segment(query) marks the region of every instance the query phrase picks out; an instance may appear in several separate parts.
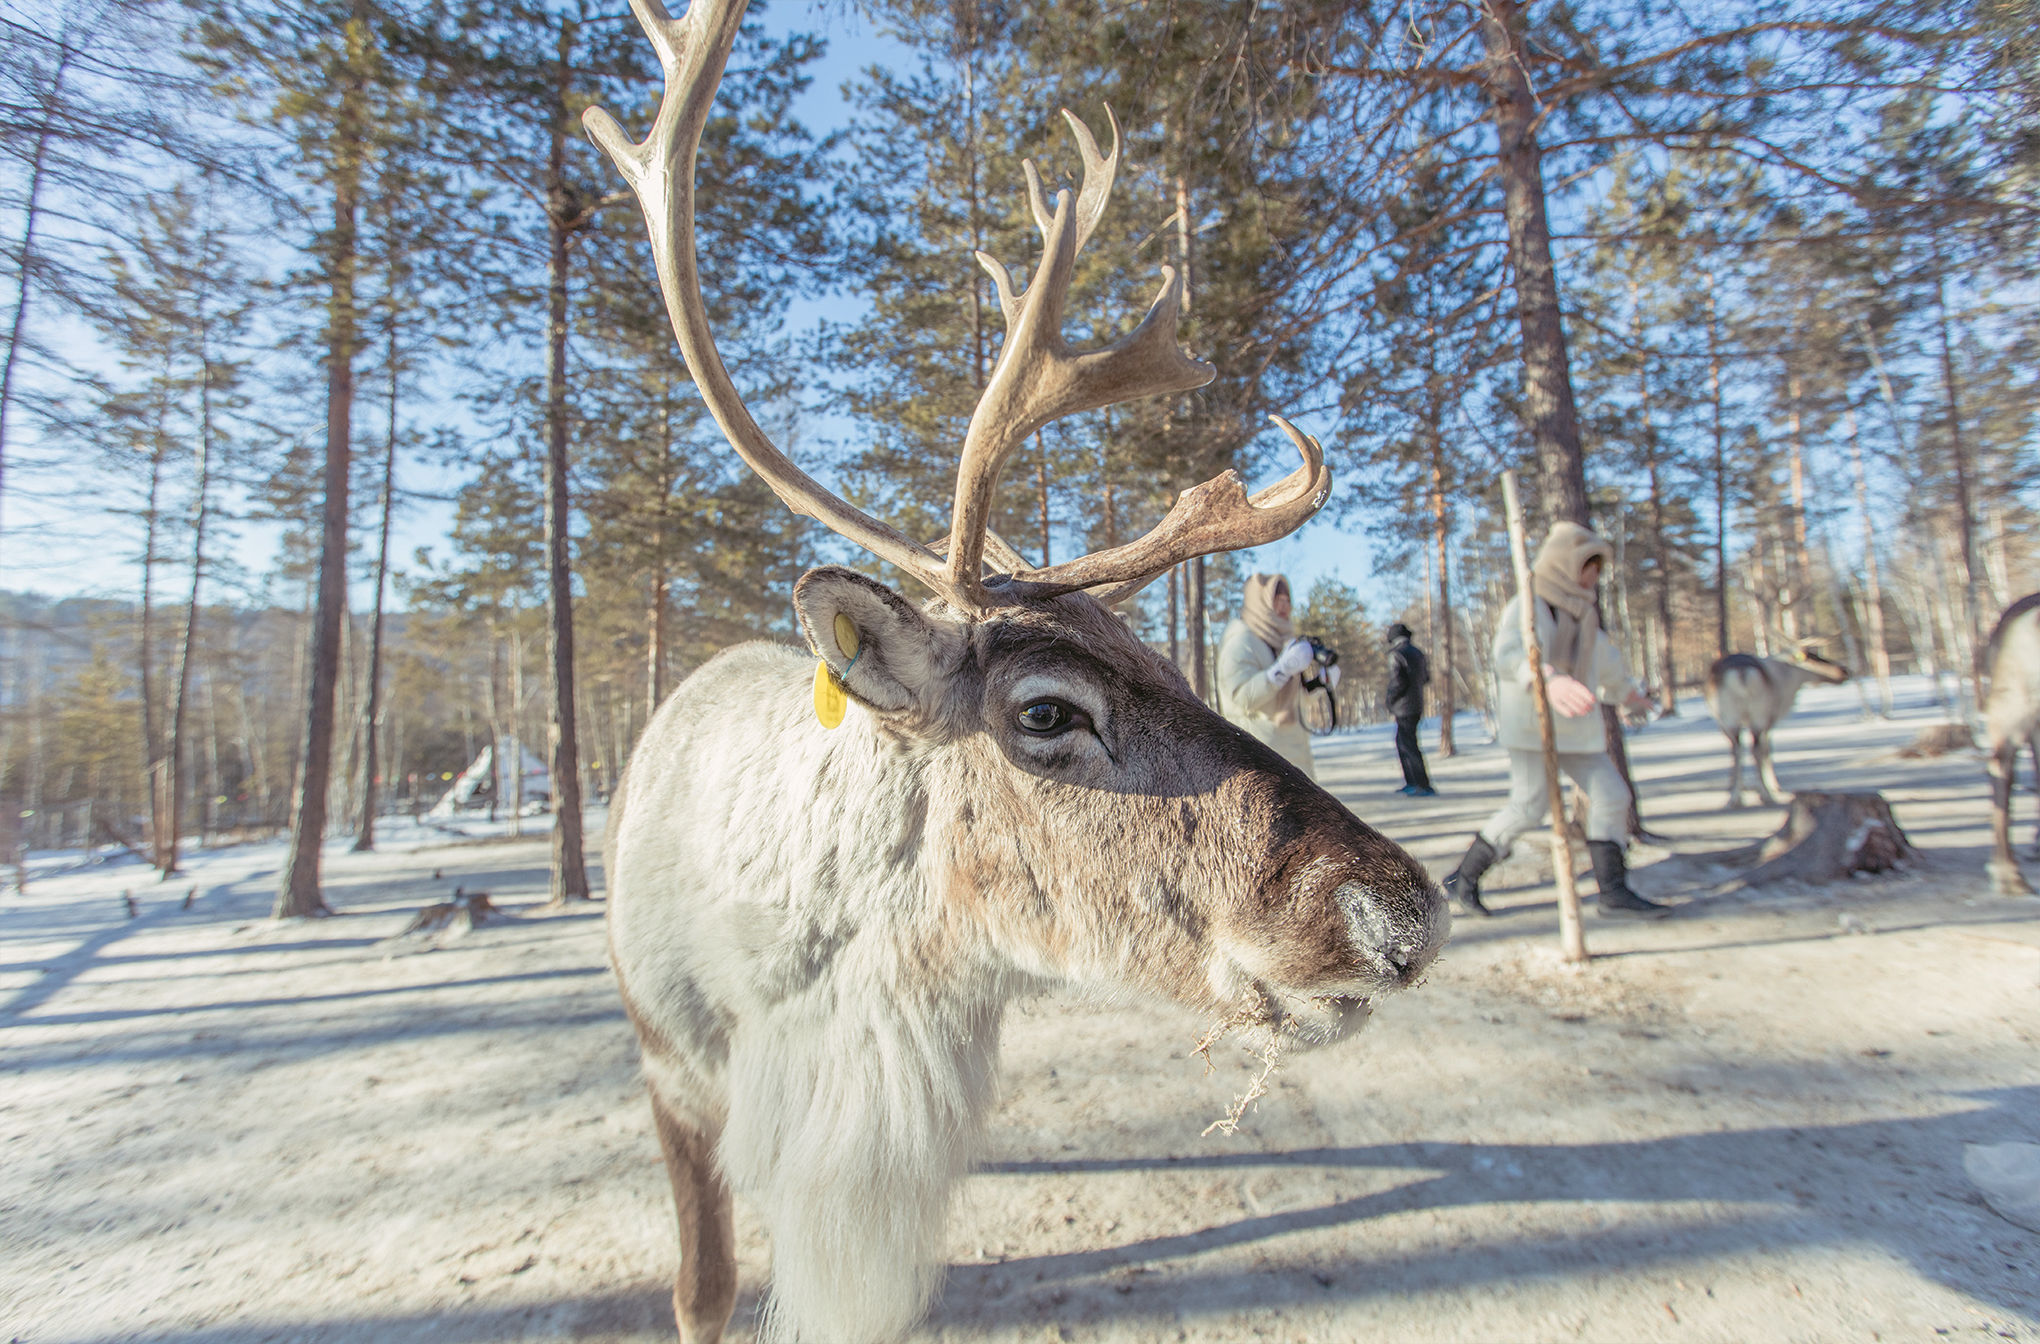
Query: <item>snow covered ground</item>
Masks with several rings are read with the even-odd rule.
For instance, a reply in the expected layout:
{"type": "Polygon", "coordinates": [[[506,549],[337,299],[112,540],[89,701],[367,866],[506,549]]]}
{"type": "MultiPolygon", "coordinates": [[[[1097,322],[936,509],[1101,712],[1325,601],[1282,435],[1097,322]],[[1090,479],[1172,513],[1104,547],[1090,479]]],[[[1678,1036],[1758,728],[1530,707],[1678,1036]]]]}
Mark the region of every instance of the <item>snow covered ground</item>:
{"type": "MultiPolygon", "coordinates": [[[[2040,1339],[2040,1239],[1989,1212],[1963,1176],[1965,1142],[2040,1141],[2040,902],[2000,900],[1984,882],[1988,791],[1977,755],[1906,761],[1891,754],[1940,714],[1913,680],[1893,721],[1863,720],[1855,687],[1809,688],[1778,742],[1786,786],[1881,789],[1927,859],[1907,876],[1713,899],[1699,851],[1767,834],[1778,811],[1722,812],[1726,747],[1696,702],[1630,739],[1648,822],[1677,844],[1636,854],[1639,889],[1686,904],[1680,919],[1639,927],[1589,922],[1590,968],[1561,967],[1542,845],[1525,844],[1492,882],[1499,919],[1463,922],[1427,985],[1386,1005],[1360,1038],[1290,1061],[1236,1137],[1199,1137],[1248,1076],[1244,1057],[1209,1076],[1187,1055],[1203,1024],[1173,1010],[1050,998],[1011,1016],[1003,1103],[953,1224],[949,1282],[919,1338],[948,1341],[2040,1339]]],[[[629,1036],[603,961],[601,907],[547,913],[543,820],[525,819],[525,840],[466,823],[463,837],[393,823],[373,856],[328,849],[330,920],[277,926],[266,918],[283,852],[277,843],[193,854],[185,877],[157,884],[138,865],[40,857],[26,896],[0,895],[0,1338],[42,1344],[670,1339],[671,1216],[629,1036]],[[457,939],[388,941],[415,911],[458,886],[486,890],[518,918],[457,939]]],[[[1441,797],[1403,800],[1385,729],[1322,741],[1321,774],[1354,809],[1442,872],[1503,792],[1503,758],[1465,718],[1459,758],[1432,762],[1441,797]]],[[[750,1339],[768,1253],[761,1231],[739,1210],[743,1282],[735,1338],[750,1339]]]]}

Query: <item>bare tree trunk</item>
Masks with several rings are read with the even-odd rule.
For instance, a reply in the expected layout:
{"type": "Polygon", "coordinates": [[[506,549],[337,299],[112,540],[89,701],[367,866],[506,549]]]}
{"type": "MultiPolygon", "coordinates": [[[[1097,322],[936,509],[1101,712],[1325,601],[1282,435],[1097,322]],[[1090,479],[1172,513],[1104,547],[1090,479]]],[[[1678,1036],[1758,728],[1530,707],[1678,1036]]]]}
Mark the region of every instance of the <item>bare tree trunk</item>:
{"type": "Polygon", "coordinates": [[[1179,583],[1182,567],[1180,563],[1171,567],[1168,573],[1167,595],[1168,613],[1167,618],[1170,663],[1180,671],[1182,667],[1179,642],[1179,610],[1180,604],[1179,583]]]}
{"type": "MultiPolygon", "coordinates": [[[[26,711],[29,730],[29,759],[22,800],[38,827],[47,827],[48,821],[44,804],[47,791],[49,716],[45,711],[44,694],[47,654],[42,643],[31,644],[25,659],[24,679],[28,688],[22,702],[26,711]]],[[[24,846],[33,843],[24,839],[24,846]]]]}
{"type": "Polygon", "coordinates": [[[1726,656],[1730,651],[1729,600],[1726,553],[1727,482],[1717,295],[1715,281],[1711,272],[1708,278],[1708,307],[1707,328],[1710,396],[1712,413],[1712,460],[1715,514],[1716,588],[1716,657],[1726,656]]]}
{"type": "Polygon", "coordinates": [[[549,171],[549,337],[547,349],[547,451],[545,477],[545,539],[548,561],[550,712],[548,739],[553,813],[551,900],[555,905],[590,898],[585,866],[577,732],[569,534],[570,528],[566,405],[570,228],[576,221],[565,198],[565,143],[571,55],[577,27],[572,19],[562,19],[556,67],[558,108],[551,132],[549,171]]]}
{"type": "MultiPolygon", "coordinates": [[[[525,772],[523,766],[526,738],[525,733],[523,669],[523,642],[521,630],[513,629],[510,642],[511,656],[509,675],[510,693],[511,771],[509,787],[511,808],[510,833],[513,837],[521,836],[525,802],[525,772]]],[[[499,793],[503,790],[499,774],[499,793]]]]}
{"type": "Polygon", "coordinates": [[[1044,433],[1037,429],[1035,436],[1037,451],[1037,486],[1040,551],[1044,568],[1052,564],[1051,547],[1051,517],[1048,460],[1044,433]]]}
{"type": "Polygon", "coordinates": [[[378,755],[377,726],[379,717],[386,588],[393,503],[394,466],[398,442],[399,370],[396,320],[392,311],[386,351],[388,370],[386,441],[381,488],[379,528],[365,702],[362,718],[363,751],[360,827],[354,849],[358,852],[373,851],[378,797],[378,755]]]}
{"type": "Polygon", "coordinates": [[[1496,164],[1502,182],[1509,255],[1515,276],[1524,373],[1524,413],[1538,456],[1541,511],[1547,519],[1588,523],[1589,513],[1578,423],[1550,235],[1536,126],[1543,112],[1527,77],[1529,58],[1524,49],[1523,5],[1517,0],[1481,0],[1480,30],[1487,57],[1483,81],[1499,143],[1496,164]]]}
{"type": "Polygon", "coordinates": [[[1801,634],[1799,613],[1805,593],[1801,586],[1801,579],[1782,526],[1771,533],[1774,567],[1781,580],[1777,592],[1781,631],[1796,653],[1801,634]]]}
{"type": "MultiPolygon", "coordinates": [[[[975,72],[976,37],[974,26],[965,41],[961,59],[964,100],[964,127],[969,219],[973,253],[984,250],[984,216],[980,196],[978,132],[975,72]]],[[[981,394],[988,378],[989,344],[985,321],[985,277],[980,268],[973,268],[971,291],[973,376],[975,389],[981,394]]],[[[965,14],[966,22],[974,17],[974,10],[965,14]]]]}
{"type": "Polygon", "coordinates": [[[1753,523],[1754,539],[1749,551],[1749,584],[1756,611],[1753,623],[1753,643],[1758,657],[1769,657],[1771,653],[1770,636],[1772,613],[1769,598],[1769,580],[1764,551],[1766,539],[1761,521],[1756,519],[1753,523]]]}
{"type": "Polygon", "coordinates": [[[356,785],[361,762],[362,746],[358,729],[359,718],[361,669],[359,653],[360,633],[352,618],[351,605],[343,605],[340,662],[342,676],[336,692],[335,722],[336,732],[345,732],[345,762],[336,762],[334,773],[334,800],[328,820],[334,829],[352,828],[358,824],[357,808],[359,797],[356,785]]]}
{"type": "Polygon", "coordinates": [[[668,588],[669,580],[665,567],[661,564],[655,568],[650,587],[647,615],[647,689],[646,708],[647,722],[654,715],[663,699],[669,609],[668,588]]]}
{"type": "Polygon", "coordinates": [[[1455,668],[1452,607],[1450,590],[1448,541],[1450,518],[1445,497],[1442,468],[1442,436],[1434,434],[1431,488],[1435,554],[1437,621],[1436,648],[1439,654],[1443,673],[1439,695],[1439,755],[1449,758],[1456,755],[1454,734],[1455,698],[1455,668]]]}
{"type": "Polygon", "coordinates": [[[1116,548],[1120,543],[1116,503],[1116,486],[1113,476],[1113,466],[1110,449],[1112,426],[1109,410],[1107,416],[1107,436],[1101,447],[1099,469],[1104,479],[1103,498],[1105,521],[1105,540],[1107,549],[1116,548]]]}
{"type": "Polygon", "coordinates": [[[149,483],[146,497],[140,604],[137,635],[143,748],[143,778],[149,802],[151,861],[160,863],[161,836],[165,823],[159,764],[164,750],[156,714],[153,569],[157,556],[165,446],[168,438],[166,400],[158,397],[156,430],[151,450],[149,483]]]}
{"type": "Polygon", "coordinates": [[[195,498],[192,523],[191,582],[178,658],[168,749],[164,774],[167,797],[166,825],[158,840],[158,866],[161,879],[176,874],[185,790],[185,727],[187,723],[192,661],[199,618],[212,471],[211,371],[203,284],[194,302],[198,324],[200,374],[199,395],[200,403],[199,434],[195,452],[195,498]]]}
{"type": "MultiPolygon", "coordinates": [[[[1797,620],[1799,601],[1811,596],[1813,568],[1809,540],[1805,454],[1802,420],[1803,381],[1797,372],[1788,376],[1788,443],[1791,498],[1792,548],[1789,575],[1794,598],[1794,618],[1789,634],[1796,640],[1802,633],[1797,620]]],[[[1843,618],[1838,607],[1834,617],[1838,623],[1843,618]]],[[[1812,610],[1810,604],[1807,609],[1810,623],[1812,610]]]]}
{"type": "Polygon", "coordinates": [[[1980,604],[1976,581],[1975,526],[1970,479],[1959,408],[1943,274],[1936,274],[1936,296],[1940,353],[1945,407],[1954,479],[1958,535],[1957,555],[1963,607],[1960,618],[1960,628],[1966,644],[1966,659],[1974,704],[1981,704],[1983,691],[1982,642],[1979,634],[1980,604]]]}
{"type": "MultiPolygon", "coordinates": [[[[1676,716],[1676,668],[1671,619],[1671,564],[1665,538],[1664,499],[1655,424],[1653,390],[1647,358],[1638,360],[1639,402],[1651,531],[1650,545],[1656,567],[1655,604],[1656,621],[1651,636],[1656,652],[1659,705],[1660,716],[1676,716]]],[[[1640,351],[1645,346],[1639,283],[1631,279],[1629,289],[1634,313],[1633,340],[1640,351]]]]}
{"type": "Polygon", "coordinates": [[[49,104],[37,129],[29,162],[23,205],[23,235],[16,257],[18,292],[4,361],[0,361],[0,495],[4,495],[8,416],[12,406],[15,378],[22,350],[32,286],[35,238],[41,219],[41,195],[47,172],[47,152],[54,130],[55,103],[62,97],[63,84],[74,54],[68,44],[68,28],[61,29],[57,38],[58,60],[52,71],[49,104]]]}
{"type": "Polygon", "coordinates": [[[547,769],[553,778],[553,904],[588,900],[588,869],[581,853],[581,756],[573,719],[573,573],[567,552],[571,514],[567,497],[567,268],[571,218],[564,190],[567,171],[567,128],[565,120],[575,25],[570,17],[559,26],[559,114],[553,123],[553,145],[548,168],[551,185],[547,287],[551,328],[545,349],[545,556],[547,560],[547,661],[550,683],[547,769]]]}
{"type": "Polygon", "coordinates": [[[1992,605],[1987,610],[2001,611],[2015,599],[2011,586],[2006,526],[2003,504],[1997,499],[1992,499],[1987,510],[1989,538],[1983,566],[1992,605]]]}
{"type": "Polygon", "coordinates": [[[513,703],[510,716],[506,716],[503,709],[504,695],[503,641],[500,633],[491,627],[491,664],[488,703],[490,733],[489,746],[492,775],[489,794],[489,821],[494,822],[504,801],[507,781],[504,774],[503,759],[506,738],[513,730],[515,708],[513,703]]]}
{"type": "Polygon", "coordinates": [[[1205,634],[1206,616],[1206,581],[1203,557],[1193,557],[1189,562],[1189,589],[1186,605],[1186,638],[1190,647],[1190,683],[1195,694],[1208,704],[1213,700],[1208,677],[1205,634]]]}
{"type": "Polygon", "coordinates": [[[217,662],[213,671],[209,672],[204,682],[204,705],[206,721],[207,769],[204,813],[198,829],[202,846],[208,834],[217,836],[219,828],[219,806],[223,796],[220,745],[221,735],[216,694],[217,662]]]}
{"type": "MultiPolygon", "coordinates": [[[[304,744],[293,806],[289,855],[272,914],[278,919],[330,914],[320,889],[321,851],[327,820],[343,617],[345,610],[354,359],[357,342],[355,296],[360,175],[368,121],[361,54],[351,52],[340,81],[333,184],[333,222],[328,259],[330,291],[327,338],[328,394],[322,537],[304,744]]],[[[348,28],[349,47],[367,39],[364,7],[358,2],[348,28]]]]}
{"type": "Polygon", "coordinates": [[[1943,654],[1942,663],[1955,671],[1958,710],[1965,718],[1969,716],[1973,702],[1970,698],[1972,687],[1965,670],[1965,651],[1957,626],[1956,604],[1959,599],[1952,594],[1947,573],[1947,561],[1941,537],[1931,531],[1924,540],[1930,554],[1934,586],[1927,598],[1929,619],[1935,621],[1939,630],[1943,654]]]}
{"type": "Polygon", "coordinates": [[[1885,626],[1880,568],[1875,542],[1875,530],[1870,512],[1867,481],[1855,409],[1852,405],[1847,411],[1847,431],[1854,478],[1855,493],[1861,525],[1865,580],[1864,603],[1874,669],[1877,680],[1881,716],[1889,717],[1892,709],[1889,648],[1885,626]]]}

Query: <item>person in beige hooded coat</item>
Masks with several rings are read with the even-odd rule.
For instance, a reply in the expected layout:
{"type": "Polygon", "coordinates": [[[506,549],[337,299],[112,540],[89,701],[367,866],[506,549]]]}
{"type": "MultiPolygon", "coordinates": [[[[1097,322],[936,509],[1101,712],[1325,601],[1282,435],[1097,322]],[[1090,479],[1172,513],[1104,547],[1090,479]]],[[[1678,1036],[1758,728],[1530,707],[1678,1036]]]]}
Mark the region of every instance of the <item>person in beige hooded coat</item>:
{"type": "MultiPolygon", "coordinates": [[[[1656,918],[1670,911],[1637,895],[1627,886],[1625,847],[1631,792],[1608,754],[1601,705],[1641,699],[1617,646],[1600,631],[1595,588],[1614,554],[1608,544],[1591,530],[1569,521],[1554,524],[1532,567],[1533,619],[1544,662],[1559,766],[1586,793],[1589,803],[1586,831],[1603,915],[1656,918]]],[[[1532,676],[1523,638],[1519,593],[1500,612],[1492,657],[1499,686],[1498,739],[1510,755],[1509,799],[1481,829],[1445,887],[1468,913],[1490,915],[1480,896],[1479,879],[1489,866],[1506,856],[1516,838],[1545,819],[1549,808],[1542,739],[1533,701],[1532,676]]]]}
{"type": "MultiPolygon", "coordinates": [[[[1314,663],[1311,643],[1295,634],[1288,581],[1282,575],[1254,574],[1245,583],[1240,615],[1230,622],[1223,635],[1216,664],[1220,711],[1227,719],[1268,745],[1315,780],[1310,741],[1297,713],[1303,678],[1314,663]]],[[[1326,669],[1336,686],[1337,666],[1326,669]]]]}

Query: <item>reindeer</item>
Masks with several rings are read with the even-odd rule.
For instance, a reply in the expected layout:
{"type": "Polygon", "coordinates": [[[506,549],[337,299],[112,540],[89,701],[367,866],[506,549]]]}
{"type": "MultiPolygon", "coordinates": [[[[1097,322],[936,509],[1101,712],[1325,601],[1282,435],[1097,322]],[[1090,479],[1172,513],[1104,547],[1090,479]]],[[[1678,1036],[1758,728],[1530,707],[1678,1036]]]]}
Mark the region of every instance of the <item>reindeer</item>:
{"type": "MultiPolygon", "coordinates": [[[[1984,710],[1993,790],[1992,805],[1993,856],[1988,867],[1997,891],[2005,895],[2030,895],[2033,891],[2021,872],[2010,841],[2010,812],[2019,748],[2026,745],[2034,757],[2036,794],[2040,794],[2040,592],[2020,598],[2002,613],[1990,636],[1985,652],[1985,668],[1990,682],[1984,710]]],[[[2040,850],[2040,823],[2036,823],[2036,850],[2040,850]]]]}
{"type": "Polygon", "coordinates": [[[1251,499],[1232,471],[1185,492],[1146,538],[1058,565],[1033,569],[986,528],[1001,468],[1038,426],[1085,409],[1203,386],[1214,371],[1177,347],[1180,280],[1171,268],[1143,322],[1106,349],[1073,352],[1060,331],[1075,258],[1103,212],[1119,158],[1065,112],[1083,161],[1080,190],[1046,198],[1032,163],[1025,180],[1045,255],[1025,290],[984,254],[1008,333],[961,448],[950,534],[924,546],[823,489],[770,442],[746,409],[715,348],[698,282],[694,221],[694,156],[745,7],[743,0],[699,0],[676,22],[657,0],[631,1],[662,62],[667,83],[648,139],[636,144],[599,108],[585,122],[635,190],[649,223],[667,311],[700,392],[737,452],[794,511],[816,518],[935,593],[925,606],[849,569],[825,565],[801,576],[792,600],[813,657],[761,643],[725,651],[675,690],[644,731],[613,800],[607,847],[610,957],[637,1037],[678,1221],[675,1316],[687,1344],[719,1340],[735,1301],[731,1192],[753,1200],[771,1234],[773,1285],[763,1328],[770,1337],[849,1344],[895,1338],[919,1317],[939,1282],[945,1214],[994,1093],[1001,1012],[1014,996],[1075,983],[1172,999],[1274,1047],[1330,1043],[1356,1030],[1382,996],[1413,984],[1444,943],[1449,919],[1442,895],[1420,865],[1275,754],[1213,713],[1109,608],[1185,558],[1274,541],[1314,515],[1331,486],[1319,445],[1277,417],[1304,465],[1251,499]]]}
{"type": "Polygon", "coordinates": [[[1777,795],[1787,793],[1778,782],[1772,762],[1770,733],[1790,713],[1800,687],[1811,680],[1837,684],[1848,679],[1849,670],[1811,651],[1818,639],[1799,640],[1794,654],[1787,658],[1764,658],[1742,653],[1728,654],[1709,667],[1705,692],[1710,711],[1731,744],[1728,808],[1742,808],[1742,765],[1740,736],[1747,731],[1759,800],[1765,807],[1778,805],[1777,795]]]}

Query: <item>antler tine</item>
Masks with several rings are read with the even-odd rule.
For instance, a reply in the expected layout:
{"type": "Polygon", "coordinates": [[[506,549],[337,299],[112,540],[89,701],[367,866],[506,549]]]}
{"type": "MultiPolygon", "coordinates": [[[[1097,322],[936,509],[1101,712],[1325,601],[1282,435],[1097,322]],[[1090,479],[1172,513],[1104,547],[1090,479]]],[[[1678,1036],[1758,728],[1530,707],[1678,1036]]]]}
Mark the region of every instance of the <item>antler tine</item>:
{"type": "Polygon", "coordinates": [[[583,112],[584,128],[616,165],[638,197],[649,227],[661,290],[676,338],[705,403],[739,455],[795,513],[809,516],[932,587],[953,603],[970,598],[950,585],[941,560],[923,546],[825,489],[775,446],[751,416],[726,369],[707,324],[707,309],[700,290],[694,226],[694,175],[700,139],[746,9],[746,0],[694,0],[681,20],[672,20],[661,0],[630,0],[632,10],[657,52],[666,83],[651,131],[642,143],[634,142],[609,113],[594,106],[583,112]]]}
{"type": "Polygon", "coordinates": [[[1147,395],[1184,391],[1209,383],[1216,370],[1183,354],[1176,340],[1181,278],[1165,265],[1163,287],[1138,327],[1106,349],[1078,354],[1064,341],[1061,322],[1077,251],[1102,214],[1117,163],[1120,142],[1115,118],[1113,152],[1103,155],[1079,118],[1069,115],[1085,165],[1085,182],[1074,206],[1069,192],[1058,192],[1051,213],[1031,164],[1027,168],[1029,198],[1044,235],[1043,260],[1027,289],[1017,292],[1004,265],[980,252],[978,259],[995,283],[1008,329],[996,366],[970,422],[959,463],[946,582],[981,606],[994,602],[980,580],[985,531],[999,476],[1013,451],[1041,426],[1061,417],[1147,395]]]}
{"type": "MultiPolygon", "coordinates": [[[[1112,148],[1109,154],[1101,153],[1087,124],[1067,108],[1060,111],[1075,138],[1083,165],[1082,184],[1076,212],[1077,228],[1075,247],[1079,252],[1085,246],[1103,215],[1115,181],[1121,146],[1119,127],[1110,106],[1106,105],[1105,110],[1112,135],[1112,148]]],[[[1030,206],[1038,228],[1046,237],[1053,215],[1041,186],[1039,173],[1031,158],[1022,163],[1030,206]]]]}
{"type": "Polygon", "coordinates": [[[1314,515],[1329,497],[1331,481],[1320,444],[1279,415],[1270,416],[1302,454],[1303,465],[1279,482],[1249,497],[1237,473],[1230,470],[1182,493],[1162,521],[1141,540],[1023,575],[1025,592],[1037,596],[1087,589],[1108,605],[1137,591],[1176,563],[1192,557],[1262,545],[1288,535],[1314,515]]]}
{"type": "Polygon", "coordinates": [[[1105,110],[1112,137],[1112,148],[1110,154],[1101,154],[1089,127],[1067,108],[1061,111],[1076,140],[1084,167],[1083,184],[1077,208],[1078,230],[1076,248],[1080,251],[1089,240],[1106,207],[1114,183],[1121,150],[1120,132],[1115,115],[1108,103],[1105,110]]]}

